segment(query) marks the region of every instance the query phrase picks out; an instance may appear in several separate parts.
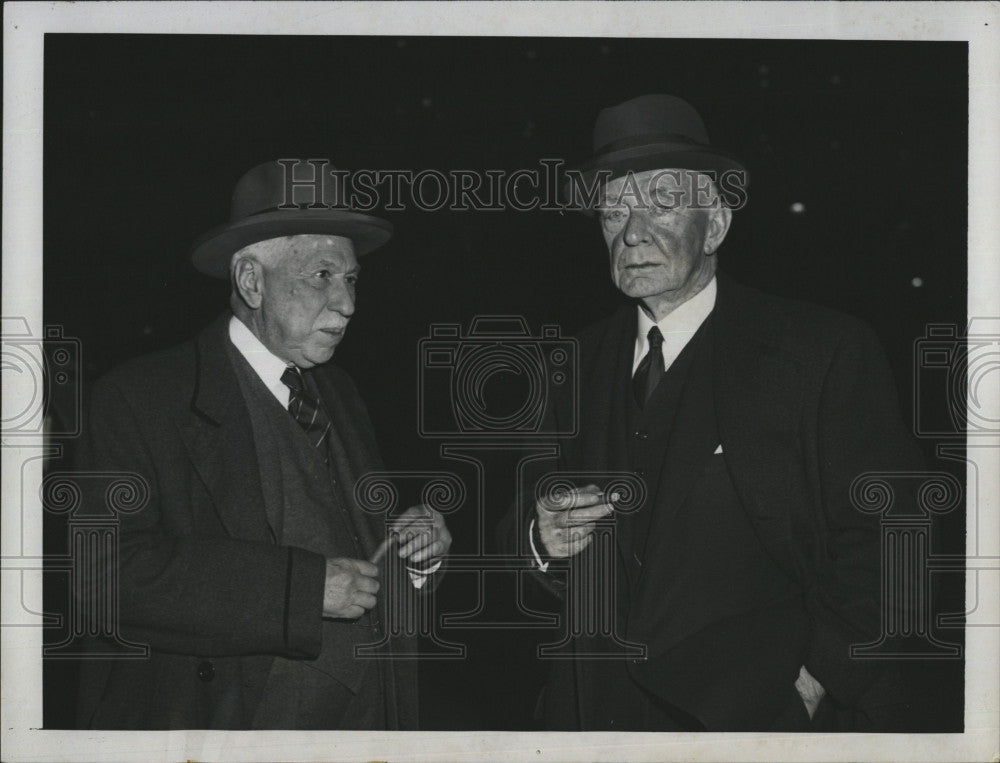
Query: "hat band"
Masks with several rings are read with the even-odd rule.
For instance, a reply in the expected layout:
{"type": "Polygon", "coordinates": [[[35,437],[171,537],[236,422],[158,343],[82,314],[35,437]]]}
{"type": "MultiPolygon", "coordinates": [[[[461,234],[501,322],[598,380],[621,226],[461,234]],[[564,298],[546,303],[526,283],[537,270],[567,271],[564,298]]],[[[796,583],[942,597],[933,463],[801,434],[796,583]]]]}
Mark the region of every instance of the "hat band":
{"type": "Polygon", "coordinates": [[[297,204],[292,207],[273,206],[260,208],[238,217],[230,216],[230,222],[232,223],[266,214],[278,212],[310,211],[319,212],[331,211],[342,212],[354,212],[348,207],[341,207],[326,205],[314,208],[309,205],[301,205],[297,204]]]}
{"type": "Polygon", "coordinates": [[[593,154],[598,155],[624,149],[633,148],[639,146],[657,143],[682,143],[695,146],[707,146],[696,141],[686,135],[675,133],[650,133],[623,138],[609,142],[595,149],[593,154]]]}

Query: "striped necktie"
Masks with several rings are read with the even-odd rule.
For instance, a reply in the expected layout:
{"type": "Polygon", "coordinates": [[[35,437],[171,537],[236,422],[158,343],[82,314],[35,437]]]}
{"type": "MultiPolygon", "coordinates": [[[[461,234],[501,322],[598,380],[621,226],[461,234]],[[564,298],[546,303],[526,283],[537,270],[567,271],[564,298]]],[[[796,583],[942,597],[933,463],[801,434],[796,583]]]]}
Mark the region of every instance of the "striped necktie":
{"type": "Polygon", "coordinates": [[[286,368],[281,377],[281,381],[289,388],[290,392],[288,410],[303,429],[314,447],[322,449],[324,460],[328,462],[325,442],[331,428],[331,423],[318,398],[314,397],[306,388],[304,380],[298,368],[291,366],[286,368]]]}

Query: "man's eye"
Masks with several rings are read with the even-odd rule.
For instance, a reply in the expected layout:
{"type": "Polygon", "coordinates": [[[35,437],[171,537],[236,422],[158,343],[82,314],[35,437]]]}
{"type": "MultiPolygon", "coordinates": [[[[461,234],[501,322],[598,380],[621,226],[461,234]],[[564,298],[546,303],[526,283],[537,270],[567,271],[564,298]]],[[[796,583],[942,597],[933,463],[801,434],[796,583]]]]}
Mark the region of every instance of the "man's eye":
{"type": "Polygon", "coordinates": [[[350,285],[353,286],[357,285],[359,278],[357,275],[352,274],[345,276],[345,282],[350,285]]]}
{"type": "Polygon", "coordinates": [[[626,216],[625,211],[618,209],[608,210],[603,213],[602,218],[605,223],[618,223],[624,220],[626,216]]]}
{"type": "Polygon", "coordinates": [[[322,279],[329,279],[332,274],[330,270],[326,269],[321,269],[315,273],[315,276],[322,279]]]}

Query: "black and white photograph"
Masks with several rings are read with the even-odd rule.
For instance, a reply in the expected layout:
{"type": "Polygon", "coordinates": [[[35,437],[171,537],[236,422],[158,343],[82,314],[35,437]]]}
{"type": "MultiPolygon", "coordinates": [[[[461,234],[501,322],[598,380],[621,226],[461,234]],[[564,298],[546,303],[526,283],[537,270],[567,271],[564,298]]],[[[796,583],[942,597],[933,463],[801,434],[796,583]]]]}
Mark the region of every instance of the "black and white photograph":
{"type": "Polygon", "coordinates": [[[989,3],[580,3],[13,3],[5,6],[3,297],[3,729],[6,760],[990,760],[1000,751],[997,467],[1000,427],[1000,285],[998,237],[1000,13],[989,3]]]}

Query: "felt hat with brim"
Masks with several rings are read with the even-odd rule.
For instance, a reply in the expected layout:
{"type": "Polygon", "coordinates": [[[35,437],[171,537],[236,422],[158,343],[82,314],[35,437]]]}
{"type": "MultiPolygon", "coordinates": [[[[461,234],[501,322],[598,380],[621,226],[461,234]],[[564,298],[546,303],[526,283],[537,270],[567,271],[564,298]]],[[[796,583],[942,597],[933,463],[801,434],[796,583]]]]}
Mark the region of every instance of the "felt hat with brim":
{"type": "Polygon", "coordinates": [[[230,261],[233,254],[248,245],[273,238],[310,233],[342,236],[351,240],[357,257],[369,253],[388,241],[392,234],[392,224],[385,220],[355,211],[342,205],[348,199],[342,175],[329,165],[316,162],[271,161],[256,166],[241,177],[237,183],[232,198],[230,221],[206,233],[195,242],[191,256],[194,266],[203,273],[218,278],[228,278],[230,261]],[[310,182],[317,174],[322,177],[314,184],[310,182]]]}
{"type": "Polygon", "coordinates": [[[564,194],[570,206],[578,211],[593,213],[593,205],[583,189],[592,188],[599,175],[608,180],[629,174],[661,169],[683,169],[709,173],[717,181],[727,173],[741,173],[738,180],[745,188],[749,183],[749,174],[742,162],[731,154],[711,145],[703,120],[695,109],[683,99],[671,95],[651,94],[638,97],[601,111],[596,120],[593,133],[593,156],[589,161],[570,169],[571,175],[564,187],[564,194]]]}

